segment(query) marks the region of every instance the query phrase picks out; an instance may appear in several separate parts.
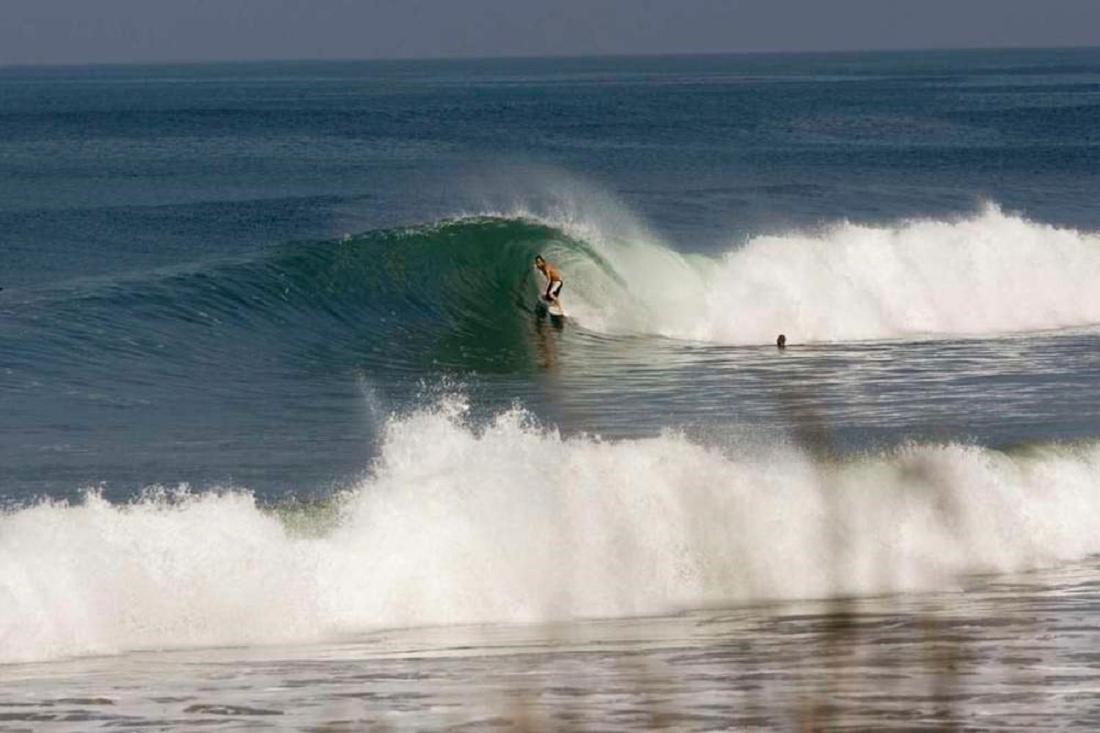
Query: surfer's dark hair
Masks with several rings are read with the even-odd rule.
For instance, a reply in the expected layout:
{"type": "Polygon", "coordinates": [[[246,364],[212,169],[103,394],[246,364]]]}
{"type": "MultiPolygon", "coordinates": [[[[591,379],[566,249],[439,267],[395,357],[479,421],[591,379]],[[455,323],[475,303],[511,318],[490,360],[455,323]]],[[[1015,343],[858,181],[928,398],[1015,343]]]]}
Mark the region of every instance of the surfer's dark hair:
{"type": "Polygon", "coordinates": [[[545,259],[541,254],[537,254],[534,259],[537,262],[541,261],[545,262],[545,259]]]}

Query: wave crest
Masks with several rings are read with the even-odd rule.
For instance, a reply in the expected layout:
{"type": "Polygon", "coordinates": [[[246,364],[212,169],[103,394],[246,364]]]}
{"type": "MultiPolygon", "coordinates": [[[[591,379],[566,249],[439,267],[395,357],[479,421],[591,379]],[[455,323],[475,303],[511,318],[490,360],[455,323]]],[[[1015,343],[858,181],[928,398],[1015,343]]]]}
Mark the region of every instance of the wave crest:
{"type": "MultiPolygon", "coordinates": [[[[599,217],[476,216],[402,229],[371,232],[340,241],[289,244],[254,258],[76,290],[46,306],[54,312],[28,312],[24,332],[37,334],[24,360],[35,365],[44,353],[65,361],[96,347],[107,353],[169,361],[159,373],[177,373],[186,363],[235,363],[235,349],[333,368],[517,372],[537,367],[547,337],[534,313],[542,278],[531,267],[534,254],[546,253],[566,274],[563,298],[573,323],[565,335],[585,334],[577,349],[598,348],[602,337],[647,336],[716,344],[770,344],[782,332],[794,343],[996,335],[1089,326],[1100,323],[1100,235],[1034,223],[991,207],[974,216],[954,221],[914,221],[892,226],[839,224],[820,232],[757,236],[719,256],[680,254],[641,227],[617,223],[601,229],[599,217]]],[[[19,358],[18,343],[8,351],[19,358]]]]}

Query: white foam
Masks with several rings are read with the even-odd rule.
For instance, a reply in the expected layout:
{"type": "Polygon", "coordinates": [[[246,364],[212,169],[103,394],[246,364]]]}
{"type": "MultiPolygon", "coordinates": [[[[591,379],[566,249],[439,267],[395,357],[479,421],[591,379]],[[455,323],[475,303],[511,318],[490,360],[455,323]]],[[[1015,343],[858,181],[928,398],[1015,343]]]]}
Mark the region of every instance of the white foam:
{"type": "Polygon", "coordinates": [[[886,227],[839,223],[821,231],[754,237],[719,257],[683,256],[634,224],[624,230],[599,226],[600,217],[559,216],[549,220],[590,241],[612,266],[623,284],[612,282],[600,268],[565,254],[571,314],[587,327],[601,332],[649,334],[681,339],[730,344],[769,344],[782,332],[794,343],[877,339],[979,336],[1085,326],[1100,322],[1100,235],[1032,222],[991,205],[974,216],[953,221],[917,220],[886,227]]]}
{"type": "Polygon", "coordinates": [[[588,616],[617,616],[770,598],[796,598],[952,586],[964,572],[1017,570],[1084,556],[1100,548],[1100,446],[1059,447],[1016,456],[966,446],[914,446],[837,464],[823,463],[790,448],[735,456],[673,436],[617,442],[570,438],[531,427],[522,413],[509,412],[481,431],[464,425],[461,406],[453,403],[392,421],[373,474],[345,498],[335,525],[315,536],[301,536],[242,493],[203,494],[180,500],[158,497],[119,507],[93,495],[76,505],[46,503],[0,514],[0,662],[149,648],[316,640],[375,627],[431,623],[533,621],[588,616]]]}

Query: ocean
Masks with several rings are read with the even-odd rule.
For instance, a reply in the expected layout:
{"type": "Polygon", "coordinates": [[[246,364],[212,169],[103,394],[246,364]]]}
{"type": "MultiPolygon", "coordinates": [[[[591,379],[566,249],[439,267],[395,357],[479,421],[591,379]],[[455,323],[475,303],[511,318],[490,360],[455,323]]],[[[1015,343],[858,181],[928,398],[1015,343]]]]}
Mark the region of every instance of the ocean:
{"type": "Polygon", "coordinates": [[[0,730],[156,729],[639,729],[1095,727],[1100,671],[1100,289],[1100,49],[0,68],[0,730]],[[536,253],[563,271],[564,323],[540,312],[536,253]]]}

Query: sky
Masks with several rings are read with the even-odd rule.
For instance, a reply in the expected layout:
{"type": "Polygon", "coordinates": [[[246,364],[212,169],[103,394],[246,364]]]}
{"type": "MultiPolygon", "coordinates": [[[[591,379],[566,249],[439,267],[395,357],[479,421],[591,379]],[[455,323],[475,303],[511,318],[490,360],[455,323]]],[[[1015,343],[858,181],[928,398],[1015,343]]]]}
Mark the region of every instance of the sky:
{"type": "Polygon", "coordinates": [[[517,56],[794,51],[927,48],[1100,46],[1100,0],[0,0],[0,65],[232,60],[517,56]]]}

